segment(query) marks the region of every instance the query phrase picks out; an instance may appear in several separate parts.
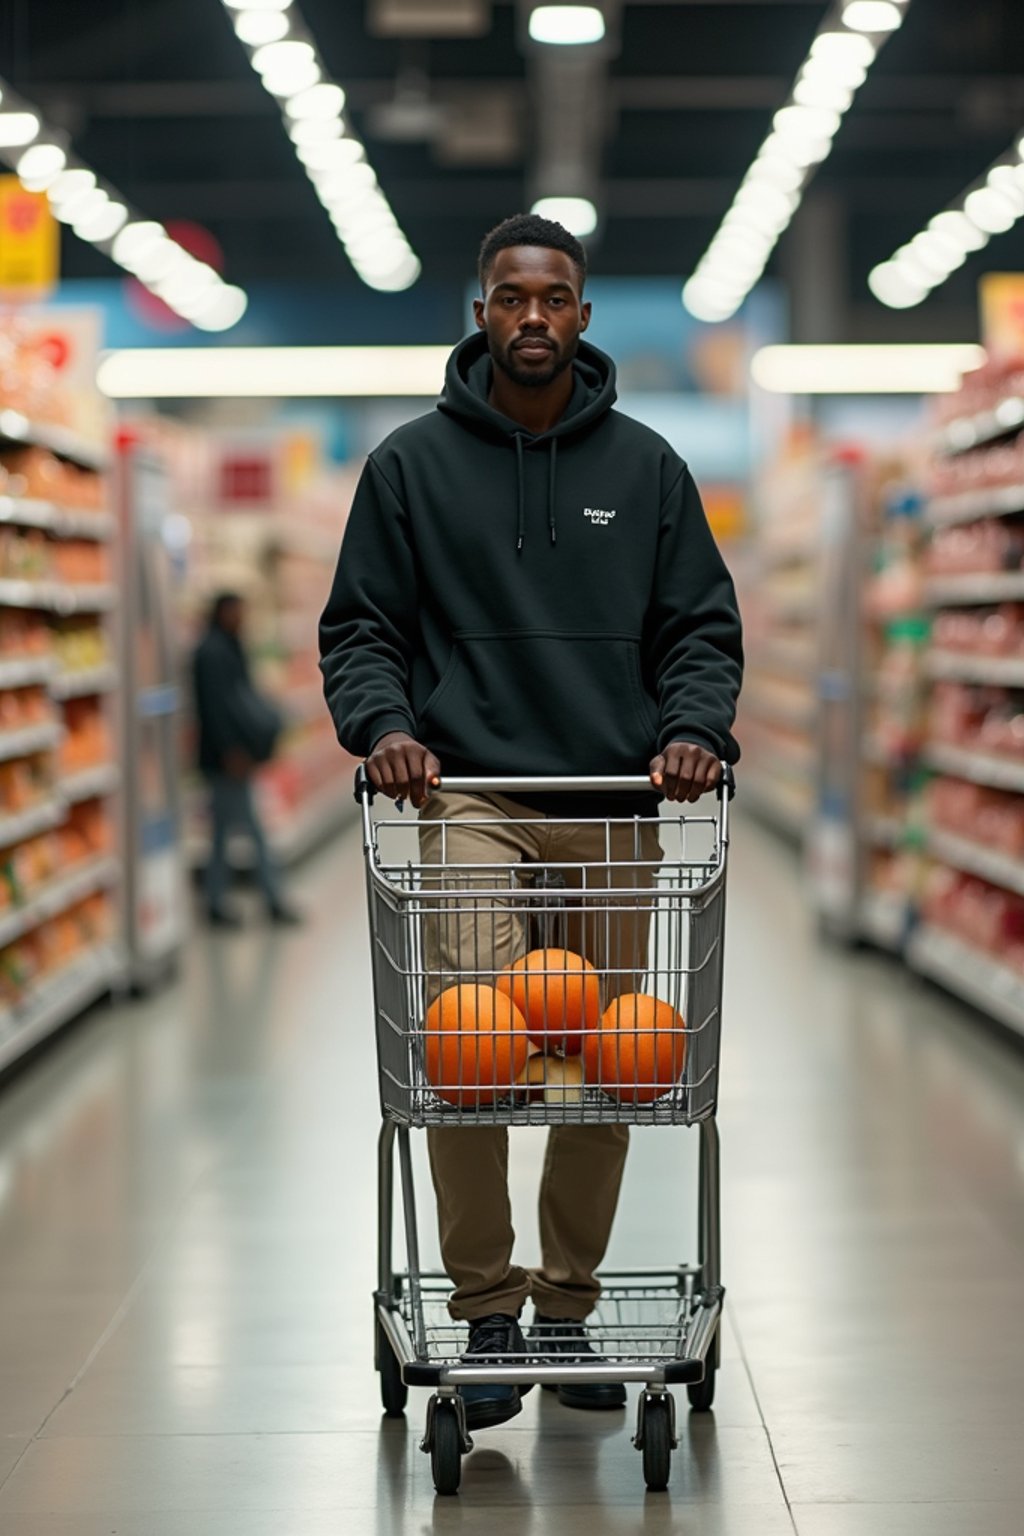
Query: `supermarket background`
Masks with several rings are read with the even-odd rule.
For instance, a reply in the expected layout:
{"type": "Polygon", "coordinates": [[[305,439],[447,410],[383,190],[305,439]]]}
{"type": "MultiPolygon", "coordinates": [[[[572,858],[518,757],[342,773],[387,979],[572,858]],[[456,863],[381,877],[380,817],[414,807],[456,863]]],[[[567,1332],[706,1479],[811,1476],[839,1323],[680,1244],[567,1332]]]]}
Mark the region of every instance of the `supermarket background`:
{"type": "MultiPolygon", "coordinates": [[[[725,1114],[730,1323],[717,1425],[687,1432],[691,1472],[678,1529],[829,1535],[1020,1531],[1024,1511],[1019,1453],[1024,1263],[1024,48],[1018,0],[606,0],[545,23],[531,0],[96,0],[9,0],[0,19],[0,1051],[0,1372],[13,1386],[0,1410],[0,1529],[29,1533],[122,1530],[257,1531],[427,1528],[429,1477],[394,1434],[379,1440],[366,1338],[371,1271],[345,1244],[354,1229],[370,1254],[372,1188],[336,1188],[339,1166],[370,1167],[376,1113],[353,762],[339,748],[320,692],[315,631],[364,457],[390,429],[432,407],[449,349],[469,328],[479,239],[506,215],[537,205],[587,239],[594,341],[618,363],[620,407],[660,431],[690,463],[739,588],[748,643],[730,939],[725,1114]],[[187,671],[213,593],[244,591],[255,672],[289,720],[280,754],[258,779],[263,817],[308,921],[296,934],[268,934],[246,889],[247,849],[235,848],[246,930],[207,934],[192,887],[209,841],[187,671]],[[244,1494],[202,1442],[235,1434],[244,1494]],[[294,1465],[262,1436],[315,1437],[294,1465]]],[[[568,1483],[542,1452],[550,1405],[530,1400],[513,1493],[467,1471],[463,1499],[539,1535],[558,1509],[603,1530],[598,1508],[628,1500],[632,1530],[678,1528],[639,1502],[634,1454],[574,1422],[568,1483]]],[[[676,1189],[656,1153],[636,1148],[619,1257],[676,1189]]],[[[531,1163],[514,1188],[527,1225],[531,1163]]]]}

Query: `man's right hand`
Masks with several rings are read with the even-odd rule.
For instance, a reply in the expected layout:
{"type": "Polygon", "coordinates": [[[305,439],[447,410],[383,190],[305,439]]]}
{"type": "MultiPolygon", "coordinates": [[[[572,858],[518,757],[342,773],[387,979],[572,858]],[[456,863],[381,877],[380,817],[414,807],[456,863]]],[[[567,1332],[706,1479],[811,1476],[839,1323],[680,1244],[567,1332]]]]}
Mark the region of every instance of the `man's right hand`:
{"type": "Polygon", "coordinates": [[[426,803],[431,789],[440,782],[441,765],[435,755],[405,732],[398,731],[387,734],[376,743],[366,761],[367,772],[374,787],[393,800],[408,799],[417,810],[426,803]]]}

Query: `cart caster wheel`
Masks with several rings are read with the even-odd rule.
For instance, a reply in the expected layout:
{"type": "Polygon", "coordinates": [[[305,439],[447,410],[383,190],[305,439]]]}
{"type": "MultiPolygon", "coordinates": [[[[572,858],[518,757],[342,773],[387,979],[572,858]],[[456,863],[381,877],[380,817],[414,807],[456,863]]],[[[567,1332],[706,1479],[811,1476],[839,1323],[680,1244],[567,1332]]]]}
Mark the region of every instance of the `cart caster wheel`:
{"type": "Polygon", "coordinates": [[[378,1319],[376,1323],[376,1363],[379,1374],[382,1405],[387,1417],[399,1417],[403,1415],[408,1397],[408,1389],[402,1377],[401,1368],[388,1339],[378,1319]]]}
{"type": "Polygon", "coordinates": [[[638,1426],[634,1442],[642,1452],[644,1480],[649,1491],[660,1492],[667,1488],[670,1475],[672,1450],[676,1443],[674,1402],[670,1394],[662,1392],[645,1392],[641,1396],[638,1408],[638,1426]]]}
{"type": "Polygon", "coordinates": [[[454,1495],[458,1491],[461,1477],[462,1433],[455,1407],[447,1402],[437,1402],[434,1409],[430,1445],[431,1466],[434,1485],[438,1495],[454,1495]]]}
{"type": "Polygon", "coordinates": [[[688,1385],[687,1394],[691,1409],[696,1412],[707,1412],[711,1410],[714,1401],[718,1359],[718,1341],[717,1336],[712,1343],[705,1361],[705,1375],[701,1382],[688,1385]]]}
{"type": "Polygon", "coordinates": [[[642,1452],[644,1480],[648,1490],[654,1492],[664,1491],[668,1486],[671,1464],[672,1441],[671,1408],[666,1396],[650,1398],[645,1409],[642,1452]]]}

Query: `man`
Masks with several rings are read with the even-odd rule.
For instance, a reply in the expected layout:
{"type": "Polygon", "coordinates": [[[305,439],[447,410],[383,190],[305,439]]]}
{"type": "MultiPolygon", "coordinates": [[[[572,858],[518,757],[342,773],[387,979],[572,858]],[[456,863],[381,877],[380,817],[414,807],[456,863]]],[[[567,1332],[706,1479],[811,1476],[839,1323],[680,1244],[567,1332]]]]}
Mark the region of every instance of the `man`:
{"type": "MultiPolygon", "coordinates": [[[[455,348],[437,411],[394,432],[369,458],[356,494],[320,634],[325,691],[343,745],[366,758],[370,779],[382,793],[420,807],[423,864],[440,863],[440,820],[447,824],[446,857],[452,863],[606,862],[603,821],[559,826],[557,817],[657,816],[658,797],[693,802],[719,782],[721,760],[739,756],[730,732],[742,670],[740,627],[732,583],[714,544],[690,473],[667,442],[614,410],[614,365],[580,338],[590,323],[583,248],[560,224],[520,215],[495,228],[482,244],[475,334],[455,348]],[[447,774],[485,776],[649,774],[652,791],[624,799],[447,794],[436,784],[447,774]]],[[[528,1294],[537,1308],[530,1342],[546,1353],[576,1359],[590,1351],[584,1324],[600,1293],[594,1274],[607,1244],[626,1152],[625,1126],[553,1127],[539,1204],[543,1265],[533,1275],[514,1265],[507,1185],[507,1132],[498,1126],[428,1130],[444,1261],[454,1285],[450,1313],[471,1325],[467,1359],[488,1360],[525,1349],[517,1317],[528,1294]]],[[[525,951],[529,936],[497,912],[483,940],[468,920],[423,925],[428,998],[452,971],[487,976],[525,951]]],[[[647,927],[641,900],[633,920],[578,925],[572,939],[608,977],[606,1002],[646,969],[647,927]]],[[[619,829],[606,877],[608,887],[650,885],[660,852],[656,819],[647,819],[636,851],[632,824],[619,829]]],[[[521,1390],[488,1384],[463,1391],[470,1428],[502,1422],[519,1411],[521,1390]]],[[[621,1407],[625,1389],[602,1384],[559,1388],[562,1401],[581,1408],[621,1407]]]]}
{"type": "Polygon", "coordinates": [[[228,862],[228,839],[234,828],[248,835],[256,856],[258,877],[271,921],[280,924],[297,924],[300,916],[284,901],[278,868],[263,831],[254,801],[252,783],[257,765],[271,758],[282,723],[276,708],[253,687],[242,642],[245,620],[245,603],[237,593],[223,592],[214,600],[206,632],[193,658],[193,685],[199,728],[199,768],[209,782],[212,827],[211,848],[205,872],[205,892],[208,918],[213,926],[238,927],[242,921],[226,903],[232,873],[228,862]]]}

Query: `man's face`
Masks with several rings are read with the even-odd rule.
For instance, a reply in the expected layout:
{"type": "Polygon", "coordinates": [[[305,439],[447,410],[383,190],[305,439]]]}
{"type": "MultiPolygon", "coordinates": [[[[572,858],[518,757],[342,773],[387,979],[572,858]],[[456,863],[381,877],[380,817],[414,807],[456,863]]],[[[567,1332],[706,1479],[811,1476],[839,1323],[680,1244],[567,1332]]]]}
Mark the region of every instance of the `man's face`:
{"type": "Polygon", "coordinates": [[[515,383],[524,386],[545,387],[567,369],[577,354],[579,338],[589,325],[591,306],[581,300],[579,273],[571,258],[564,252],[546,247],[524,246],[501,250],[487,275],[485,297],[473,302],[477,327],[486,332],[493,363],[515,383]]]}
{"type": "Polygon", "coordinates": [[[245,611],[243,603],[239,601],[234,601],[224,605],[221,615],[221,626],[228,634],[239,637],[244,627],[245,611]]]}

